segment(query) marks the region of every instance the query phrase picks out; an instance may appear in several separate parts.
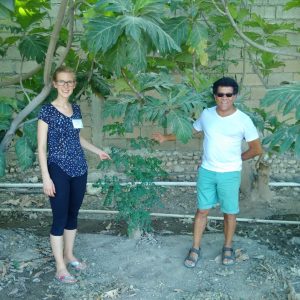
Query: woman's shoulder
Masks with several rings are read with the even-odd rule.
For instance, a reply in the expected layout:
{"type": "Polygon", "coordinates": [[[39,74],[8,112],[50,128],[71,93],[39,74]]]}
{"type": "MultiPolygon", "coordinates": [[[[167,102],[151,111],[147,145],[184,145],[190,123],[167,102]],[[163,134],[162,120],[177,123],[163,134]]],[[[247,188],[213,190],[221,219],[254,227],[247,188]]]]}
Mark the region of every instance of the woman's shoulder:
{"type": "Polygon", "coordinates": [[[75,109],[80,110],[80,106],[76,103],[72,103],[72,108],[75,109]]]}
{"type": "Polygon", "coordinates": [[[47,104],[43,104],[41,107],[41,111],[47,111],[52,109],[53,105],[50,103],[45,103],[47,104]]]}
{"type": "Polygon", "coordinates": [[[74,114],[79,114],[81,117],[81,110],[79,105],[75,103],[72,103],[72,107],[74,114]]]}

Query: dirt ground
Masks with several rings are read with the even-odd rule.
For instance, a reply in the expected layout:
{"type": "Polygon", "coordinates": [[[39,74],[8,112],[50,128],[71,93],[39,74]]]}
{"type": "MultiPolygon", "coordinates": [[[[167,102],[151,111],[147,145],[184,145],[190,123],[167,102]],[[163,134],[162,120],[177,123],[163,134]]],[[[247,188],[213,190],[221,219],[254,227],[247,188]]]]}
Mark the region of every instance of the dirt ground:
{"type": "MultiPolygon", "coordinates": [[[[12,191],[2,190],[0,194],[0,208],[14,208],[12,213],[2,212],[0,216],[0,299],[146,299],[207,299],[211,300],[244,299],[295,299],[300,292],[300,225],[263,224],[239,222],[234,242],[237,258],[236,264],[230,267],[223,266],[220,262],[220,252],[223,242],[222,221],[210,221],[203,240],[202,256],[196,268],[188,269],[183,266],[183,261],[192,242],[192,218],[153,218],[153,232],[135,240],[126,238],[126,224],[116,222],[111,215],[80,215],[79,232],[76,242],[76,255],[87,262],[88,267],[85,272],[77,273],[78,283],[66,286],[54,280],[54,263],[49,246],[48,235],[51,220],[49,215],[37,213],[22,213],[15,210],[21,207],[49,207],[46,198],[35,191],[12,191]]],[[[290,220],[300,221],[300,191],[296,188],[277,188],[273,193],[272,203],[252,203],[245,198],[241,198],[241,213],[238,217],[290,220]]],[[[193,188],[174,188],[169,190],[163,200],[163,206],[153,209],[157,212],[168,212],[184,214],[194,214],[196,193],[193,188]]],[[[102,200],[95,196],[87,196],[82,209],[103,209],[102,200]]],[[[219,216],[218,209],[214,209],[210,215],[219,216]]]]}

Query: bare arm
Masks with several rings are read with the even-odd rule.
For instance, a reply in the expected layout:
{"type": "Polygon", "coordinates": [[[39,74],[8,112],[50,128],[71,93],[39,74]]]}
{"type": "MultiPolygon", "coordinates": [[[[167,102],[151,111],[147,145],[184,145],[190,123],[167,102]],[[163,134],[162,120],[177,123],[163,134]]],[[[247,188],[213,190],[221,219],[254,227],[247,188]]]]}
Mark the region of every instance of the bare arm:
{"type": "Polygon", "coordinates": [[[105,152],[100,149],[89,142],[84,138],[81,135],[80,138],[80,143],[83,148],[92,152],[93,153],[97,154],[101,160],[110,159],[111,159],[109,155],[105,152]]]}
{"type": "Polygon", "coordinates": [[[39,120],[38,123],[38,154],[40,167],[42,176],[43,184],[43,190],[45,194],[51,197],[54,197],[55,193],[55,187],[53,182],[50,177],[48,169],[47,160],[47,142],[48,124],[41,120],[39,120]]]}
{"type": "Polygon", "coordinates": [[[248,142],[248,147],[249,145],[249,149],[242,153],[242,160],[244,161],[250,159],[254,157],[262,154],[263,152],[263,151],[260,140],[258,139],[248,142]]]}
{"type": "MultiPolygon", "coordinates": [[[[161,143],[168,141],[176,141],[176,135],[174,134],[170,134],[164,135],[160,133],[156,132],[157,133],[153,133],[152,138],[158,142],[161,143]]],[[[193,136],[197,136],[201,135],[201,132],[199,132],[194,129],[193,130],[193,136]]]]}

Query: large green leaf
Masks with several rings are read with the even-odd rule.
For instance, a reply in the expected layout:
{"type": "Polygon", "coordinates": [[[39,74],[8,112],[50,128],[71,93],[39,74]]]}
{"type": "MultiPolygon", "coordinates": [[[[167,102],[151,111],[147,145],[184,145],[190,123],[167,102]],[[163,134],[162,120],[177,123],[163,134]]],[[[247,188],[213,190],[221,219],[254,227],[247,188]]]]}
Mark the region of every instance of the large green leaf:
{"type": "Polygon", "coordinates": [[[118,118],[123,116],[124,115],[128,104],[133,102],[136,99],[131,96],[124,96],[120,95],[118,100],[113,99],[105,101],[104,105],[103,116],[106,117],[118,118]]]}
{"type": "Polygon", "coordinates": [[[175,133],[177,138],[184,143],[186,143],[191,139],[192,135],[192,125],[190,121],[185,114],[178,110],[173,110],[168,113],[167,117],[168,125],[169,125],[171,130],[175,133]]]}
{"type": "Polygon", "coordinates": [[[232,27],[227,27],[223,32],[222,34],[223,36],[222,42],[224,43],[228,43],[235,35],[235,29],[232,27]]]}
{"type": "Polygon", "coordinates": [[[279,128],[275,133],[268,136],[263,139],[263,144],[269,144],[270,149],[271,148],[277,145],[282,138],[286,135],[287,131],[287,129],[285,128],[279,128]]]}
{"type": "Polygon", "coordinates": [[[300,105],[298,105],[298,107],[296,109],[296,119],[299,120],[300,120],[300,105]]]}
{"type": "Polygon", "coordinates": [[[26,138],[24,137],[22,137],[18,139],[15,146],[16,153],[21,169],[24,170],[28,168],[32,165],[35,160],[35,154],[32,150],[26,138]]]}
{"type": "Polygon", "coordinates": [[[294,85],[285,85],[281,87],[274,89],[268,90],[266,94],[262,100],[261,99],[261,104],[263,107],[267,107],[272,105],[277,104],[279,111],[283,111],[283,114],[286,114],[290,112],[295,108],[296,118],[300,112],[298,112],[298,108],[300,104],[300,85],[294,85]]]}
{"type": "Polygon", "coordinates": [[[37,146],[37,122],[35,121],[36,122],[25,123],[23,129],[24,134],[28,143],[34,152],[37,146]]]}
{"type": "Polygon", "coordinates": [[[12,107],[12,108],[17,109],[17,99],[3,96],[0,96],[0,103],[7,104],[12,107]]]}
{"type": "Polygon", "coordinates": [[[100,52],[105,52],[109,49],[114,46],[117,41],[123,30],[120,24],[119,20],[110,17],[98,16],[100,17],[89,20],[85,25],[86,31],[86,38],[88,46],[91,51],[95,53],[100,52]]]}
{"type": "Polygon", "coordinates": [[[1,150],[0,153],[0,177],[1,177],[5,175],[6,161],[5,155],[1,150]]]}
{"type": "Polygon", "coordinates": [[[192,29],[188,38],[188,45],[189,45],[194,48],[197,48],[199,44],[202,40],[207,40],[208,36],[207,28],[203,25],[205,24],[199,22],[195,22],[192,26],[192,29]]]}
{"type": "Polygon", "coordinates": [[[168,19],[164,20],[165,25],[163,25],[164,30],[172,37],[177,44],[178,45],[180,45],[187,40],[188,32],[188,19],[185,17],[175,17],[168,19]]]}
{"type": "Polygon", "coordinates": [[[288,137],[285,137],[280,145],[279,150],[279,151],[281,154],[286,152],[286,151],[290,149],[294,141],[294,138],[290,136],[286,136],[288,137]]]}
{"type": "Polygon", "coordinates": [[[128,13],[132,12],[133,8],[133,5],[131,0],[97,0],[95,6],[98,13],[109,12],[124,13],[128,13]]]}
{"type": "Polygon", "coordinates": [[[15,1],[13,0],[1,0],[1,6],[2,6],[11,11],[12,12],[14,11],[15,7],[15,1]]]}
{"type": "Polygon", "coordinates": [[[0,18],[7,18],[9,19],[11,14],[14,10],[14,1],[12,0],[2,0],[0,4],[0,18]]]}
{"type": "Polygon", "coordinates": [[[34,1],[30,0],[20,0],[15,2],[16,4],[16,10],[15,16],[17,21],[22,27],[22,28],[26,30],[31,26],[35,25],[40,26],[43,19],[47,16],[49,16],[48,12],[49,12],[51,5],[51,1],[45,0],[34,1]]]}
{"type": "Polygon", "coordinates": [[[160,52],[165,53],[170,52],[174,50],[177,51],[181,51],[180,47],[178,46],[168,33],[167,33],[156,23],[146,18],[133,16],[125,16],[120,19],[121,26],[126,29],[124,30],[132,37],[135,37],[136,40],[136,34],[137,30],[132,30],[136,27],[143,32],[149,37],[151,41],[160,52]],[[130,30],[127,29],[129,27],[130,30]]]}
{"type": "Polygon", "coordinates": [[[142,19],[134,16],[126,16],[121,20],[121,24],[125,29],[125,31],[126,35],[131,37],[134,41],[139,42],[139,40],[141,36],[141,27],[139,23],[140,23],[142,19]]]}
{"type": "Polygon", "coordinates": [[[101,74],[93,74],[90,82],[91,84],[91,86],[94,92],[99,93],[103,96],[108,96],[110,93],[110,86],[109,86],[104,78],[99,75],[101,74]]]}
{"type": "Polygon", "coordinates": [[[46,37],[36,34],[32,34],[34,35],[28,35],[24,36],[20,42],[19,47],[20,52],[22,56],[23,56],[29,60],[34,60],[39,63],[41,63],[44,61],[48,46],[48,42],[46,37]]]}
{"type": "Polygon", "coordinates": [[[136,125],[138,125],[139,119],[139,111],[140,113],[139,104],[137,103],[131,103],[127,106],[124,119],[124,126],[127,132],[133,132],[133,127],[136,125]]]}
{"type": "Polygon", "coordinates": [[[5,131],[9,129],[10,127],[11,122],[8,120],[1,120],[0,125],[0,131],[5,131]]]}
{"type": "Polygon", "coordinates": [[[141,73],[136,76],[139,86],[142,91],[146,91],[152,89],[154,89],[158,91],[161,91],[161,89],[165,89],[169,90],[172,87],[178,83],[173,83],[173,78],[167,73],[163,72],[157,73],[152,72],[148,72],[146,73],[141,73]]]}
{"type": "Polygon", "coordinates": [[[131,40],[127,45],[127,56],[131,71],[136,74],[137,73],[146,69],[147,65],[146,57],[147,51],[147,50],[145,42],[144,43],[142,39],[138,40],[139,41],[131,40]]]}
{"type": "Polygon", "coordinates": [[[106,69],[114,73],[118,76],[122,75],[121,74],[121,69],[127,65],[128,63],[126,55],[126,48],[122,41],[119,41],[111,50],[106,53],[104,61],[104,65],[106,69]]]}
{"type": "Polygon", "coordinates": [[[143,111],[142,113],[145,120],[146,121],[154,122],[158,122],[161,125],[165,123],[165,117],[168,110],[168,108],[165,104],[165,103],[158,99],[151,96],[146,96],[145,99],[148,99],[143,107],[143,111]]]}
{"type": "Polygon", "coordinates": [[[268,37],[267,38],[266,40],[268,41],[268,42],[281,47],[290,45],[290,43],[287,37],[283,36],[277,36],[273,35],[268,37]]]}
{"type": "Polygon", "coordinates": [[[292,0],[288,2],[287,2],[284,7],[284,10],[291,10],[289,9],[300,7],[300,1],[298,0],[292,0]]]}
{"type": "Polygon", "coordinates": [[[289,99],[289,100],[286,104],[283,110],[283,115],[285,115],[289,113],[293,110],[300,106],[300,95],[297,97],[296,97],[289,99]]]}
{"type": "Polygon", "coordinates": [[[157,16],[159,16],[163,13],[165,2],[164,0],[135,0],[134,3],[134,14],[136,15],[140,15],[157,18],[157,16]]]}
{"type": "Polygon", "coordinates": [[[0,102],[0,121],[3,121],[10,120],[12,116],[13,110],[11,106],[9,104],[3,103],[0,102]]]}
{"type": "Polygon", "coordinates": [[[244,22],[244,25],[251,27],[258,28],[268,35],[272,34],[276,31],[285,30],[295,30],[294,25],[293,23],[284,23],[286,22],[278,23],[271,23],[262,17],[254,13],[253,13],[250,20],[244,22]]]}

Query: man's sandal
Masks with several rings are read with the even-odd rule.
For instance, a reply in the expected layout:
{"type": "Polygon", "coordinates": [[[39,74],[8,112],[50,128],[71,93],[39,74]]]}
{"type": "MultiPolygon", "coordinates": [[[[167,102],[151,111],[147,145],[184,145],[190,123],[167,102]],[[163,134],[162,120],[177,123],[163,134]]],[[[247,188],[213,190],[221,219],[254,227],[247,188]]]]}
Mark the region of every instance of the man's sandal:
{"type": "Polygon", "coordinates": [[[55,276],[56,280],[57,280],[62,283],[71,284],[73,284],[77,282],[77,280],[74,276],[67,274],[63,274],[61,275],[57,275],[55,276]]]}
{"type": "Polygon", "coordinates": [[[185,267],[190,268],[194,268],[197,264],[198,261],[200,257],[200,254],[201,248],[197,249],[192,247],[189,251],[189,252],[186,258],[185,259],[184,263],[185,267]],[[192,256],[192,252],[193,253],[197,255],[197,257],[192,256]]]}
{"type": "Polygon", "coordinates": [[[235,256],[233,248],[229,247],[225,247],[225,245],[222,249],[222,264],[227,266],[232,265],[235,263],[235,256]],[[225,255],[226,252],[230,252],[232,254],[228,255],[225,255]]]}

